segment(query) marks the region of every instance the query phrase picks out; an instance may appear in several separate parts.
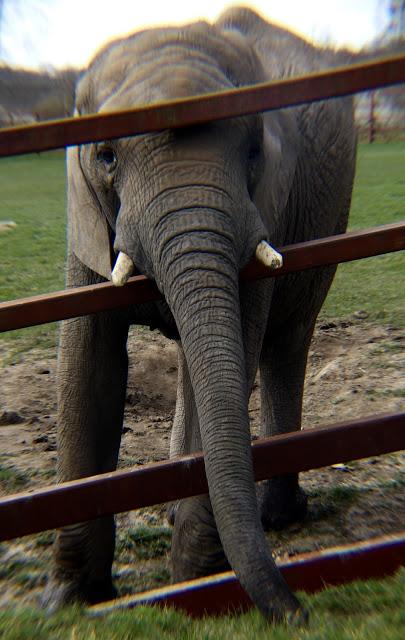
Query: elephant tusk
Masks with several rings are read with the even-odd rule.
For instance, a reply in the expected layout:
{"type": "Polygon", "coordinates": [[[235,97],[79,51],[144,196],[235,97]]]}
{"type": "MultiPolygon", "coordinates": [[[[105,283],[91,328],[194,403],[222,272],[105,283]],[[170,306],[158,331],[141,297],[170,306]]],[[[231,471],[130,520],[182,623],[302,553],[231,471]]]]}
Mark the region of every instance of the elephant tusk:
{"type": "Polygon", "coordinates": [[[262,240],[258,245],[255,253],[256,259],[264,265],[272,269],[280,269],[283,265],[283,259],[282,255],[273,248],[269,243],[264,240],[262,240]]]}
{"type": "Polygon", "coordinates": [[[111,275],[112,277],[112,281],[115,286],[124,286],[128,279],[132,274],[134,270],[134,264],[132,260],[129,256],[122,252],[120,252],[117,259],[113,270],[111,275]]]}

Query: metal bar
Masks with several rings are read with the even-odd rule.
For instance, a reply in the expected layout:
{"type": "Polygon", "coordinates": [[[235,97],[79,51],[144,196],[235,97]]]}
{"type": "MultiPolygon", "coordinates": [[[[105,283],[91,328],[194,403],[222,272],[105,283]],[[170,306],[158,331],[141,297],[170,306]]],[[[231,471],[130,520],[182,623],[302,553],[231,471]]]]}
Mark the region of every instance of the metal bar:
{"type": "MultiPolygon", "coordinates": [[[[301,590],[312,593],[322,590],[330,586],[342,584],[356,580],[364,580],[372,578],[382,578],[394,574],[399,567],[405,564],[405,532],[400,534],[380,537],[363,542],[328,549],[324,551],[298,555],[290,560],[277,563],[284,577],[292,590],[301,590]]],[[[226,572],[218,575],[186,582],[134,595],[127,596],[108,602],[89,607],[88,612],[91,616],[98,616],[124,609],[133,608],[140,605],[157,605],[163,607],[170,607],[181,610],[193,617],[201,617],[205,615],[216,616],[238,611],[246,611],[254,605],[240,585],[233,572],[226,572]]]]}
{"type": "Polygon", "coordinates": [[[155,283],[143,276],[135,276],[123,287],[116,287],[109,282],[57,291],[50,294],[44,294],[0,303],[0,332],[33,326],[63,319],[91,314],[109,309],[124,307],[130,304],[146,302],[159,299],[161,295],[155,283]]]}
{"type": "Polygon", "coordinates": [[[279,249],[283,256],[283,267],[273,272],[256,261],[250,263],[241,275],[242,280],[251,280],[272,277],[278,277],[298,271],[371,257],[405,249],[405,222],[400,222],[337,235],[287,246],[279,249]]]}
{"type": "Polygon", "coordinates": [[[300,77],[290,78],[217,93],[202,95],[114,113],[91,115],[5,129],[0,132],[0,157],[46,150],[172,128],[205,123],[210,121],[298,105],[309,102],[347,95],[374,88],[387,86],[405,81],[405,55],[399,55],[384,59],[316,72],[300,77]]]}
{"type": "MultiPolygon", "coordinates": [[[[104,474],[3,498],[0,502],[0,541],[103,516],[205,493],[208,489],[204,468],[203,454],[199,453],[177,459],[148,465],[138,468],[104,474]]],[[[259,481],[275,475],[304,471],[354,459],[387,453],[405,448],[405,413],[369,417],[323,428],[316,428],[257,441],[252,446],[255,480],[259,481]]]]}
{"type": "MultiPolygon", "coordinates": [[[[109,283],[87,286],[0,303],[0,332],[21,328],[88,314],[100,311],[158,299],[161,295],[155,284],[142,276],[135,276],[123,287],[116,287],[109,283]]],[[[288,246],[278,249],[283,253],[284,264],[282,268],[276,271],[272,271],[255,261],[251,262],[241,274],[241,280],[250,280],[271,277],[279,277],[296,271],[369,257],[389,252],[405,249],[405,223],[396,223],[321,239],[288,246]]]]}

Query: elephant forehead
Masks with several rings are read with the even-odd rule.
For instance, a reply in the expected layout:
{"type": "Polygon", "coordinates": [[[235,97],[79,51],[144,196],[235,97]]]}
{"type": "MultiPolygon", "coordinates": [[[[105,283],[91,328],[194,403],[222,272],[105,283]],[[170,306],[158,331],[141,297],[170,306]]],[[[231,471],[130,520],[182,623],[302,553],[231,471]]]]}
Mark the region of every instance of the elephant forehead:
{"type": "Polygon", "coordinates": [[[78,107],[82,113],[86,110],[108,111],[143,104],[150,104],[157,101],[205,93],[249,83],[254,80],[256,66],[253,52],[241,35],[239,37],[227,35],[214,27],[205,23],[199,23],[181,28],[160,29],[150,30],[113,43],[96,57],[78,86],[77,99],[78,107]]]}
{"type": "Polygon", "coordinates": [[[211,64],[201,55],[190,55],[187,60],[183,60],[182,53],[173,51],[170,61],[167,55],[156,56],[153,62],[141,65],[129,72],[123,82],[114,91],[106,91],[107,95],[101,97],[101,102],[98,106],[98,111],[105,112],[160,102],[167,100],[213,92],[234,87],[232,83],[215,64],[211,64]]]}

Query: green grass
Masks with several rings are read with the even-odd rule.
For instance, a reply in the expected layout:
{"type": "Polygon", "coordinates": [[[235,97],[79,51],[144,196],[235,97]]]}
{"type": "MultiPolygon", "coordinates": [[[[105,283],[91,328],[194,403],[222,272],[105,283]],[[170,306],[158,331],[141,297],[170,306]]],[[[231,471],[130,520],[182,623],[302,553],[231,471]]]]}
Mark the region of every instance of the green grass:
{"type": "Polygon", "coordinates": [[[6,493],[10,493],[18,491],[29,484],[29,476],[23,473],[9,465],[0,460],[0,489],[6,493]]]}
{"type": "MultiPolygon", "coordinates": [[[[14,220],[18,227],[0,234],[0,301],[62,289],[64,280],[65,232],[65,178],[64,155],[61,151],[42,154],[0,159],[0,220],[14,220]]],[[[340,266],[333,286],[322,312],[323,317],[344,318],[360,309],[368,312],[372,322],[392,322],[403,325],[405,320],[404,302],[400,300],[399,291],[405,291],[405,263],[403,255],[396,253],[340,266]]],[[[360,145],[350,224],[350,229],[358,229],[402,220],[405,212],[405,143],[360,145]]],[[[3,334],[2,339],[6,341],[13,354],[17,355],[33,346],[54,347],[56,339],[56,327],[52,324],[3,334]]]]}
{"type": "MultiPolygon", "coordinates": [[[[321,313],[322,317],[335,318],[343,318],[360,309],[368,312],[371,322],[386,322],[404,326],[405,322],[405,303],[403,294],[405,290],[405,260],[403,252],[393,253],[340,265],[333,285],[321,313]]],[[[397,143],[366,145],[359,145],[357,169],[349,225],[349,230],[356,230],[383,224],[405,221],[405,142],[397,143]]]]}
{"type": "Polygon", "coordinates": [[[128,640],[133,638],[193,640],[242,639],[269,640],[381,640],[402,640],[405,626],[405,613],[402,606],[405,586],[405,571],[401,570],[392,578],[381,581],[358,582],[324,591],[312,596],[301,594],[300,598],[310,611],[310,622],[306,628],[287,628],[281,624],[271,628],[256,610],[240,615],[192,620],[183,614],[169,610],[163,611],[155,608],[143,607],[96,618],[89,617],[86,611],[78,607],[68,608],[58,614],[50,615],[37,609],[20,607],[14,611],[6,610],[0,611],[0,635],[5,640],[30,640],[34,638],[58,640],[128,640]]]}
{"type": "MultiPolygon", "coordinates": [[[[64,272],[66,227],[65,220],[65,181],[64,152],[52,152],[44,154],[0,159],[0,220],[11,220],[18,224],[16,228],[0,234],[0,301],[44,293],[64,288],[64,272]]],[[[3,334],[2,339],[7,341],[9,347],[15,353],[23,352],[33,346],[54,347],[56,340],[56,324],[49,324],[3,334]]]]}
{"type": "Polygon", "coordinates": [[[164,555],[170,550],[172,530],[168,527],[153,527],[141,526],[136,528],[131,528],[125,531],[125,533],[118,541],[117,546],[117,550],[125,559],[126,555],[128,561],[133,561],[134,557],[143,560],[160,557],[164,555]]]}

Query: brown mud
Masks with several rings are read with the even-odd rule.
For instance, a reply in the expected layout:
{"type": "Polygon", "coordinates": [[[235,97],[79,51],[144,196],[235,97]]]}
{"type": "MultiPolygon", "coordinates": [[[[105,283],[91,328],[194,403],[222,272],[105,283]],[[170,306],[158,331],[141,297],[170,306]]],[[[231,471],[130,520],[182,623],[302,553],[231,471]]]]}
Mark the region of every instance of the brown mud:
{"type": "MultiPolygon", "coordinates": [[[[346,322],[318,323],[310,353],[305,394],[303,422],[304,429],[374,414],[403,411],[405,407],[405,378],[404,373],[405,333],[396,327],[370,325],[361,315],[346,322]]],[[[310,495],[308,515],[304,523],[292,525],[283,531],[268,534],[275,555],[279,558],[371,537],[405,530],[405,454],[400,452],[375,458],[355,461],[302,474],[302,484],[310,495]]],[[[19,363],[0,367],[0,496],[51,484],[54,479],[56,457],[55,392],[56,361],[54,352],[33,350],[24,354],[19,363]]],[[[158,333],[137,329],[132,331],[129,343],[130,367],[120,461],[120,467],[136,466],[167,458],[169,454],[170,431],[174,410],[177,369],[176,346],[158,333]]],[[[170,529],[166,522],[164,505],[118,516],[118,540],[114,573],[120,594],[141,590],[169,582],[170,529]]],[[[0,544],[0,607],[20,602],[35,603],[44,583],[51,552],[51,532],[0,544]]],[[[256,434],[260,417],[259,378],[250,402],[252,434],[256,434]]],[[[2,347],[1,356],[7,356],[6,347],[2,347]]]]}

